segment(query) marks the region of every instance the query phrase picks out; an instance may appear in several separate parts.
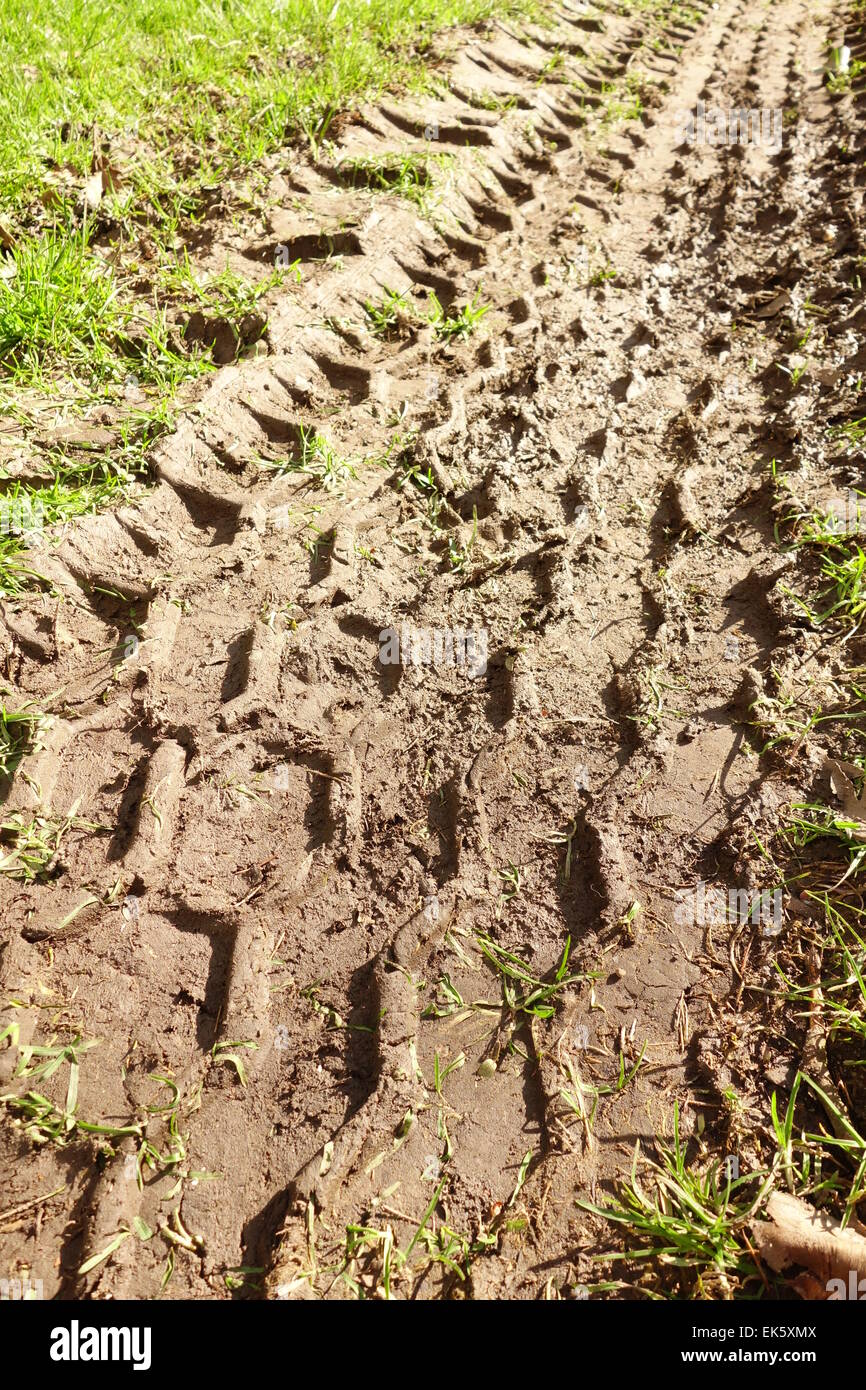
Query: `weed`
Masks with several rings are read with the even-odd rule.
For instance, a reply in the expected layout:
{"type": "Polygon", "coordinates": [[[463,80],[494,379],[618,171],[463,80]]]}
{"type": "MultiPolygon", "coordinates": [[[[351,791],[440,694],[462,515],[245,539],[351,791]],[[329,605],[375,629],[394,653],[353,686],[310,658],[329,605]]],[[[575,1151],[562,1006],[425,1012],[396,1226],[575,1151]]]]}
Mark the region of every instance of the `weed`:
{"type": "Polygon", "coordinates": [[[25,755],[32,755],[41,747],[40,738],[49,725],[45,716],[28,706],[14,712],[0,703],[0,777],[11,780],[25,755]]]}
{"type": "Polygon", "coordinates": [[[555,997],[572,984],[584,979],[584,975],[567,975],[567,969],[571,940],[567,938],[562,955],[550,979],[546,981],[535,976],[521,958],[494,942],[489,936],[482,934],[476,938],[483,956],[500,976],[504,1008],[514,1020],[534,1018],[543,1020],[553,1015],[555,997]]]}
{"type": "Polygon", "coordinates": [[[400,328],[411,321],[414,314],[414,307],[406,293],[398,293],[386,287],[384,300],[378,306],[368,299],[363,306],[374,335],[387,338],[395,335],[400,328]]]}
{"type": "Polygon", "coordinates": [[[371,156],[342,159],[337,166],[337,172],[344,182],[353,187],[364,186],[376,191],[394,193],[416,203],[423,211],[427,208],[432,184],[431,169],[431,160],[426,154],[408,153],[394,153],[381,156],[371,156]]]}
{"type": "Polygon", "coordinates": [[[0,825],[0,844],[10,847],[0,860],[0,873],[13,878],[30,881],[43,877],[47,868],[58,853],[62,839],[71,830],[94,832],[104,830],[98,824],[78,818],[75,813],[78,803],[77,801],[66,816],[61,818],[40,813],[29,816],[16,812],[0,825]]]}
{"type": "Polygon", "coordinates": [[[433,326],[437,337],[442,340],[465,339],[473,333],[491,306],[480,303],[480,291],[476,291],[471,301],[462,306],[446,311],[433,290],[428,290],[429,310],[427,319],[433,326]]]}
{"type": "MultiPolygon", "coordinates": [[[[622,1185],[620,1199],[603,1208],[583,1201],[577,1204],[623,1228],[632,1241],[642,1242],[622,1252],[612,1252],[603,1258],[613,1260],[652,1260],[661,1265],[692,1272],[686,1288],[689,1296],[710,1297],[729,1296],[731,1278],[747,1286],[760,1278],[746,1235],[746,1226],[764,1199],[769,1184],[765,1183],[749,1203],[744,1200],[745,1191],[765,1175],[754,1173],[737,1178],[721,1174],[721,1162],[714,1162],[703,1172],[686,1162],[686,1144],[679,1135],[679,1108],[675,1104],[672,1146],[656,1141],[660,1161],[646,1160],[654,1191],[647,1191],[637,1173],[641,1146],[636,1143],[630,1182],[622,1185]]],[[[649,1293],[649,1285],[642,1284],[643,1291],[649,1293]]],[[[653,1296],[671,1296],[665,1291],[653,1296]]]]}
{"type": "Polygon", "coordinates": [[[263,461],[262,468],[275,472],[280,477],[297,473],[312,479],[327,492],[340,494],[348,481],[357,477],[355,467],[348,461],[340,457],[326,438],[310,428],[299,426],[298,441],[295,456],[287,460],[277,461],[263,461]]]}

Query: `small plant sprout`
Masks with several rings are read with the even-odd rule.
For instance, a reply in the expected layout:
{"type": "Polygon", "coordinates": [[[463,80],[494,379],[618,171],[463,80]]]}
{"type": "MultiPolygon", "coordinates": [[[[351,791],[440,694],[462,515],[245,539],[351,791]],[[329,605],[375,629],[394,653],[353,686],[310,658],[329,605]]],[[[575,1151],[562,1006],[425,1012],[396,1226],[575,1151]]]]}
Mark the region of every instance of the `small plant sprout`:
{"type": "Polygon", "coordinates": [[[449,341],[467,339],[474,331],[491,306],[480,302],[480,290],[476,292],[471,301],[460,307],[445,310],[435,292],[431,289],[428,293],[429,305],[427,319],[432,325],[438,338],[449,341]]]}

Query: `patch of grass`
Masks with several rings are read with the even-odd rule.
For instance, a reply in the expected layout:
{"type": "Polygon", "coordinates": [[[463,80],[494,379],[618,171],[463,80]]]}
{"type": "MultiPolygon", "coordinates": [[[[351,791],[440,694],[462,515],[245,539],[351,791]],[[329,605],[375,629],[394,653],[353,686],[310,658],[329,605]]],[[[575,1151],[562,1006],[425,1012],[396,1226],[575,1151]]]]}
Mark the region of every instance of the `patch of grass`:
{"type": "Polygon", "coordinates": [[[507,1014],[518,1022],[530,1018],[542,1020],[552,1017],[555,1011],[555,997],[573,983],[585,981],[585,975],[568,975],[567,970],[571,939],[567,939],[560,960],[548,980],[535,976],[523,959],[493,941],[489,936],[483,934],[475,938],[484,958],[500,977],[504,1008],[507,1014]]]}
{"type": "Polygon", "coordinates": [[[643,112],[642,90],[646,83],[646,78],[641,78],[635,73],[629,72],[623,81],[610,84],[603,84],[601,93],[604,103],[602,118],[603,125],[608,126],[631,120],[639,120],[643,112]]]}
{"type": "Polygon", "coordinates": [[[90,251],[87,226],[77,229],[53,229],[38,241],[24,241],[14,250],[7,275],[0,279],[0,366],[24,380],[41,380],[45,368],[65,361],[73,370],[86,370],[92,375],[111,374],[116,360],[107,343],[120,332],[124,318],[119,307],[117,286],[108,266],[90,251]]]}
{"type": "Polygon", "coordinates": [[[441,1178],[413,1234],[401,1249],[389,1224],[383,1228],[357,1224],[346,1226],[345,1258],[338,1275],[359,1300],[374,1297],[394,1298],[394,1288],[403,1285],[410,1289],[416,1277],[435,1265],[441,1265],[444,1275],[462,1283],[468,1278],[474,1260],[497,1246],[502,1232],[518,1232],[527,1228],[526,1218],[515,1212],[515,1206],[528,1176],[533,1154],[528,1150],[521,1162],[514,1187],[506,1202],[497,1203],[494,1216],[481,1227],[474,1239],[454,1230],[445,1222],[436,1220],[435,1213],[448,1180],[447,1174],[441,1178]]]}
{"type": "Polygon", "coordinates": [[[378,305],[369,300],[365,302],[364,307],[371,331],[376,336],[386,338],[395,336],[401,326],[410,322],[416,315],[414,306],[407,293],[399,293],[386,287],[383,300],[378,305]]]}
{"type": "Polygon", "coordinates": [[[831,65],[826,75],[827,88],[835,96],[850,90],[852,83],[866,68],[866,64],[861,60],[852,57],[848,54],[847,62],[843,66],[842,49],[831,49],[831,65]]]}
{"type": "Polygon", "coordinates": [[[13,814],[0,825],[0,847],[6,851],[0,858],[0,874],[25,881],[32,881],[44,877],[45,871],[58,853],[62,839],[71,829],[90,833],[102,829],[97,824],[77,818],[74,806],[66,817],[55,817],[39,813],[29,817],[22,813],[13,814]]]}
{"type": "Polygon", "coordinates": [[[828,433],[831,440],[846,443],[850,453],[862,447],[866,438],[866,415],[847,422],[831,427],[828,433]]]}
{"type": "Polygon", "coordinates": [[[866,606],[866,588],[863,583],[866,572],[866,555],[857,542],[849,539],[835,543],[837,554],[825,553],[822,558],[821,574],[831,581],[829,587],[818,597],[823,611],[818,612],[809,604],[788,591],[790,595],[809,617],[814,626],[819,626],[831,619],[856,630],[862,621],[866,606]]]}
{"type": "MultiPolygon", "coordinates": [[[[797,1017],[808,1022],[801,1063],[783,1111],[773,1094],[771,1116],[778,1149],[776,1160],[792,1193],[820,1194],[823,1202],[843,1210],[843,1223],[856,1214],[866,1195],[866,1136],[862,1127],[866,1109],[866,1077],[863,1072],[866,1043],[866,954],[862,878],[865,849],[863,823],[818,802],[795,805],[778,834],[787,851],[789,881],[796,882],[800,900],[809,903],[817,925],[810,932],[810,951],[800,979],[793,975],[795,956],[786,974],[779,962],[777,968],[797,1017]]],[[[850,793],[859,798],[862,779],[855,778],[850,793]]]]}
{"type": "Polygon", "coordinates": [[[666,692],[687,690],[687,686],[681,682],[664,679],[664,675],[658,667],[652,666],[641,672],[639,677],[641,690],[640,708],[638,713],[624,716],[649,729],[660,727],[663,719],[685,719],[687,714],[683,710],[667,708],[665,697],[666,692]]]}
{"type": "MultiPolygon", "coordinates": [[[[23,1094],[10,1093],[0,1096],[0,1104],[4,1105],[33,1143],[40,1144],[51,1142],[62,1146],[70,1141],[78,1129],[121,1135],[135,1131],[128,1129],[111,1129],[85,1124],[77,1118],[77,1102],[81,1054],[97,1045],[95,1040],[85,1042],[79,1033],[68,1043],[57,1046],[54,1038],[46,1045],[25,1045],[18,1047],[19,1057],[13,1079],[48,1080],[65,1064],[69,1069],[65,1101],[62,1106],[32,1088],[23,1094]]],[[[12,1040],[17,1047],[17,1036],[12,1040]]]]}
{"type": "Polygon", "coordinates": [[[173,390],[186,378],[202,368],[195,355],[180,355],[171,347],[165,318],[151,308],[135,310],[131,290],[108,257],[94,249],[92,222],[55,223],[38,238],[17,240],[6,262],[7,272],[0,278],[0,371],[19,386],[44,386],[60,371],[73,377],[79,395],[124,383],[133,372],[138,383],[151,384],[166,392],[173,390]]]}
{"type": "Polygon", "coordinates": [[[590,274],[588,282],[589,286],[596,288],[601,286],[618,278],[619,272],[615,266],[607,265],[598,269],[590,274]]]}
{"type": "Polygon", "coordinates": [[[439,1018],[448,1017],[467,1007],[463,998],[456,986],[452,982],[449,975],[445,972],[437,983],[437,999],[425,1007],[422,1014],[422,1018],[439,1018]]]}
{"type": "MultiPolygon", "coordinates": [[[[338,177],[350,187],[365,187],[375,191],[396,194],[413,202],[423,211],[428,207],[433,181],[431,170],[431,158],[425,154],[407,152],[373,156],[345,157],[336,165],[338,177]]],[[[440,163],[446,156],[435,156],[440,163]]]]}
{"type": "Polygon", "coordinates": [[[153,436],[149,424],[134,436],[132,428],[123,433],[119,447],[103,451],[99,456],[76,461],[61,453],[49,453],[44,460],[47,476],[44,483],[26,488],[17,480],[11,482],[0,495],[0,596],[13,595],[47,582],[39,573],[38,547],[43,543],[47,527],[98,511],[127,497],[133,484],[146,475],[145,453],[153,436]]]}
{"type": "Polygon", "coordinates": [[[406,84],[421,90],[433,81],[428,58],[434,34],[454,24],[478,24],[494,14],[544,18],[541,6],[528,0],[343,0],[338,7],[311,5],[305,0],[247,0],[243,6],[212,7],[204,0],[150,0],[144,8],[114,0],[95,10],[88,0],[46,0],[36,20],[23,0],[9,0],[0,17],[0,52],[6,77],[0,97],[0,168],[5,169],[2,191],[6,203],[21,206],[48,186],[58,196],[58,168],[83,181],[92,171],[94,126],[108,142],[114,199],[125,200],[144,186],[152,188],[169,208],[198,185],[218,186],[226,174],[253,164],[294,136],[320,142],[337,112],[363,96],[406,84]]]}
{"type": "MultiPolygon", "coordinates": [[[[820,578],[830,582],[812,599],[804,599],[786,586],[779,587],[805,614],[813,626],[828,625],[857,630],[866,612],[866,590],[864,584],[866,557],[858,539],[866,528],[866,498],[850,488],[832,504],[835,509],[825,512],[796,500],[791,476],[779,472],[775,459],[771,464],[771,474],[779,502],[784,510],[780,521],[776,526],[776,539],[782,544],[781,527],[790,528],[792,549],[806,548],[820,559],[820,578]]],[[[842,429],[851,430],[862,422],[853,422],[842,429]]]]}
{"type": "Polygon", "coordinates": [[[343,491],[347,482],[357,477],[356,469],[352,463],[340,456],[326,438],[311,428],[300,426],[298,432],[298,440],[294,456],[287,460],[263,461],[262,467],[281,476],[301,474],[311,479],[329,493],[339,493],[343,491]]]}
{"type": "Polygon", "coordinates": [[[37,751],[40,746],[40,736],[46,731],[47,723],[44,715],[29,706],[13,711],[0,703],[0,779],[12,779],[23,757],[37,751]]]}
{"type": "Polygon", "coordinates": [[[863,823],[843,815],[822,803],[793,803],[791,817],[783,832],[794,846],[801,848],[828,839],[835,842],[838,851],[842,852],[848,863],[845,878],[859,869],[866,858],[866,843],[859,837],[863,829],[863,823]]]}
{"type": "Polygon", "coordinates": [[[472,334],[491,306],[480,303],[480,291],[476,291],[471,301],[463,305],[446,310],[442,305],[435,292],[431,289],[428,293],[429,305],[428,320],[433,326],[437,337],[441,340],[464,340],[472,334]]]}
{"type": "Polygon", "coordinates": [[[784,682],[780,673],[771,666],[770,674],[776,686],[776,695],[763,694],[749,709],[750,724],[760,731],[764,741],[758,748],[762,754],[789,743],[797,750],[810,743],[819,731],[826,735],[831,732],[841,745],[840,750],[845,757],[856,756],[857,745],[866,740],[866,692],[860,683],[862,672],[849,671],[834,681],[823,679],[814,681],[820,694],[812,694],[811,682],[805,681],[799,693],[784,682]]]}
{"type": "MultiPolygon", "coordinates": [[[[48,399],[62,397],[67,422],[93,404],[117,404],[119,429],[152,435],[165,425],[169,403],[186,380],[212,368],[210,349],[184,340],[185,319],[196,310],[226,319],[236,332],[241,319],[261,313],[264,296],[298,266],[281,266],[250,284],[230,270],[202,277],[191,263],[206,218],[221,204],[228,219],[262,214],[273,169],[266,158],[285,159],[287,140],[318,148],[336,114],[365,96],[405,86],[429,91],[439,81],[429,60],[435,34],[456,24],[480,24],[495,14],[545,18],[538,0],[344,0],[330,9],[301,0],[249,0],[242,6],[213,6],[206,0],[150,0],[143,6],[112,0],[95,10],[90,0],[47,0],[35,17],[22,0],[9,0],[0,13],[0,51],[5,77],[0,98],[0,402],[26,427],[41,417],[48,399]]],[[[358,178],[421,202],[429,196],[433,156],[402,155],[355,169],[358,178]]],[[[0,593],[16,594],[39,582],[38,570],[0,535],[0,593]]],[[[67,492],[58,521],[87,510],[92,503],[67,492]]]]}
{"type": "Polygon", "coordinates": [[[197,275],[186,249],[181,258],[177,257],[163,265],[160,271],[160,282],[165,290],[181,298],[187,303],[195,303],[208,314],[227,320],[237,335],[242,319],[256,312],[261,300],[272,288],[283,283],[288,276],[299,278],[298,263],[285,267],[275,267],[268,275],[256,282],[245,279],[226,265],[222,271],[204,276],[197,275]]]}
{"type": "Polygon", "coordinates": [[[606,1254],[604,1260],[649,1262],[655,1267],[656,1279],[646,1278],[633,1285],[650,1297],[730,1298],[734,1283],[740,1292],[760,1293],[763,1281],[749,1246],[746,1227],[764,1200],[769,1186],[762,1172],[735,1178],[723,1173],[719,1160],[702,1169],[686,1161],[687,1142],[680,1137],[679,1108],[674,1106],[672,1145],[656,1140],[658,1160],[644,1159],[645,1172],[638,1172],[642,1152],[636,1144],[630,1182],[621,1185],[619,1198],[604,1208],[584,1201],[577,1204],[621,1228],[630,1245],[625,1251],[606,1254]],[[676,1293],[671,1290],[671,1270],[682,1271],[675,1275],[676,1293]]]}
{"type": "Polygon", "coordinates": [[[417,460],[414,451],[415,435],[403,441],[395,439],[387,458],[381,462],[387,463],[392,455],[396,455],[397,468],[394,482],[397,489],[401,490],[409,484],[416,488],[426,504],[424,520],[432,538],[445,553],[452,570],[459,571],[468,563],[477,538],[477,508],[473,507],[472,527],[464,542],[451,530],[443,524],[442,518],[447,512],[430,465],[424,465],[417,460]]]}

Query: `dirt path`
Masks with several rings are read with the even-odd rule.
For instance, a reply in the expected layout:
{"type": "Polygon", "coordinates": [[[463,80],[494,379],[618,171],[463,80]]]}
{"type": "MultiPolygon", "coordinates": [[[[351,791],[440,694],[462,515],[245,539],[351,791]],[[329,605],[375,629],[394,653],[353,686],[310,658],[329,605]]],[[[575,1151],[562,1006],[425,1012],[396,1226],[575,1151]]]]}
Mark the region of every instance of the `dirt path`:
{"type": "MultiPolygon", "coordinates": [[[[337,155],[275,179],[270,224],[224,243],[251,263],[300,258],[305,278],[271,313],[267,356],[226,368],[154,458],[158,482],[136,505],[80,523],[39,564],[60,592],[5,606],[15,693],[54,713],[40,750],[23,760],[4,810],[73,813],[111,832],[70,831],[52,883],[0,883],[9,934],[0,979],[24,1044],[71,1024],[100,1045],[81,1054],[78,1115],[134,1133],[41,1146],[7,1125],[0,1144],[13,1173],[5,1206],[65,1188],[4,1235],[4,1258],[63,1296],[155,1296],[171,1240],[138,1238],[180,1216],[169,1296],[226,1297],[252,1267],[271,1296],[351,1296],[357,1292],[518,1298],[571,1293],[598,1278],[589,1258],[615,1243],[606,1223],[577,1207],[629,1172],[635,1142],[670,1134],[675,1101],[685,1133],[720,1132],[719,1000],[738,984],[744,941],[678,910],[700,881],[765,890],[751,841],[786,793],[785,769],[769,774],[747,744],[742,717],[763,672],[787,652],[767,464],[789,437],[767,387],[774,317],[821,239],[828,194],[823,160],[841,121],[821,86],[831,6],[725,0],[666,33],[677,52],[648,48],[646,23],[565,9],[556,33],[467,42],[451,74],[452,91],[517,101],[505,112],[459,101],[381,107],[342,131],[337,155]],[[455,159],[440,231],[400,199],[334,187],[337,157],[433,145],[455,159]],[[479,290],[492,309],[465,342],[401,324],[390,341],[351,328],[385,288],[458,305],[479,290]],[[783,146],[684,144],[678,117],[699,105],[787,111],[783,146]],[[614,125],[590,118],[544,68],[554,50],[585,80],[590,109],[639,70],[643,119],[614,125]],[[83,1277],[76,1273],[137,1221],[144,1223],[83,1277]],[[392,629],[404,662],[386,662],[392,629]],[[279,473],[292,454],[308,471],[279,473]]],[[[774,928],[749,937],[752,965],[775,951],[774,928]]]]}

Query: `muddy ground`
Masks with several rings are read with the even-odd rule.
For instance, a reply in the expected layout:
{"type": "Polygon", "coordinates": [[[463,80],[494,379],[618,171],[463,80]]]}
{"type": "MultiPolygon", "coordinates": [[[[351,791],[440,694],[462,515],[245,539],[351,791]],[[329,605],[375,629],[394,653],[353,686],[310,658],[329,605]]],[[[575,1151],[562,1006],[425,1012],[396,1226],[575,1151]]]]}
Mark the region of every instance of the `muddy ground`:
{"type": "MultiPolygon", "coordinates": [[[[857,413],[863,357],[859,284],[862,126],[857,95],[827,92],[826,47],[843,18],[829,3],[722,1],[666,25],[585,6],[563,7],[553,28],[469,33],[444,64],[451,94],[418,104],[398,98],[341,121],[332,152],[276,159],[265,216],[211,226],[213,260],[256,273],[298,260],[302,278],[270,293],[266,336],[243,360],[225,365],[152,454],[153,484],[124,507],[71,525],[37,554],[52,587],[3,604],[2,673],[18,707],[29,700],[52,717],[6,791],[4,815],[44,808],[76,819],[42,882],[1,881],[0,1029],[17,1024],[0,1059],[5,1093],[41,1092],[61,1117],[58,1143],[11,1107],[1,1133],[0,1266],[61,1298],[398,1297],[613,1297],[640,1288],[644,1268],[593,1259],[622,1245],[616,1228],[578,1203],[601,1205],[678,1117],[693,1154],[763,1163],[773,1090],[784,1096],[803,1054],[805,1022],[780,999],[776,963],[801,971],[806,906],[785,890],[780,921],[710,924],[681,907],[700,883],[756,892],[778,883],[762,853],[786,805],[811,795],[822,777],[822,750],[796,740],[763,754],[748,711],[776,677],[818,681],[836,658],[790,597],[799,561],[779,545],[776,475],[808,465],[815,495],[857,482],[860,459],[826,446],[825,424],[857,413]],[[409,150],[440,154],[433,210],[339,177],[339,160],[409,150]],[[680,119],[699,105],[783,111],[781,145],[688,143],[680,119]],[[32,1083],[13,1076],[21,1046],[78,1036],[77,1120],[64,1121],[70,1065],[32,1083]],[[446,310],[490,305],[472,331],[444,338],[419,320],[432,289],[446,310]],[[372,333],[363,306],[391,289],[407,297],[385,335],[372,333]],[[816,303],[821,344],[801,382],[796,351],[816,303]],[[462,663],[422,635],[472,633],[462,663]],[[640,96],[635,119],[610,110],[640,96]]],[[[727,1298],[725,1279],[708,1275],[700,1293],[727,1298]]],[[[855,635],[844,661],[863,665],[855,635]]]]}

